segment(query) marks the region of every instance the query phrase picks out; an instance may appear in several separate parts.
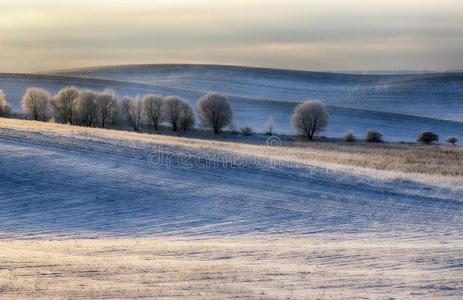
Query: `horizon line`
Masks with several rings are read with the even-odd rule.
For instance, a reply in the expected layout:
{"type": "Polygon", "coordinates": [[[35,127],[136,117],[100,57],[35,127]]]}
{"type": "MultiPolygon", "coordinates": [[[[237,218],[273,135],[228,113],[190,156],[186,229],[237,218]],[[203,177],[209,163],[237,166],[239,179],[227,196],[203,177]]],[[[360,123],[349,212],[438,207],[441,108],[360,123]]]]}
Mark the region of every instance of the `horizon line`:
{"type": "Polygon", "coordinates": [[[293,72],[316,73],[341,74],[350,75],[404,75],[427,74],[454,73],[463,73],[463,69],[431,70],[421,69],[373,69],[351,70],[328,70],[304,69],[288,68],[268,67],[256,65],[223,64],[220,63],[130,63],[126,64],[113,64],[91,65],[78,67],[74,67],[32,72],[0,72],[0,73],[21,74],[50,74],[71,71],[86,70],[115,67],[146,66],[192,66],[215,67],[242,68],[281,71],[293,72]]]}

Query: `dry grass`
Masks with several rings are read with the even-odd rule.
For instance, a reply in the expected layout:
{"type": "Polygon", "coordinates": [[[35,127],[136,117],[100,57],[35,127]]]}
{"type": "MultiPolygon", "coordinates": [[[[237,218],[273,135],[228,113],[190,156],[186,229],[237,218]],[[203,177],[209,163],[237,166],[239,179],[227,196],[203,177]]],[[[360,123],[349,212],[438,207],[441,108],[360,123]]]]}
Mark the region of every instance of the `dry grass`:
{"type": "Polygon", "coordinates": [[[48,299],[79,298],[112,298],[193,299],[315,299],[319,298],[356,299],[362,297],[385,299],[389,297],[402,298],[448,297],[456,299],[463,296],[463,287],[459,279],[463,274],[461,267],[451,267],[462,258],[463,248],[461,241],[441,241],[437,238],[424,240],[359,237],[353,239],[335,240],[334,236],[316,237],[304,237],[254,236],[256,237],[195,239],[177,238],[80,240],[49,241],[45,240],[19,241],[0,241],[0,297],[5,299],[18,298],[44,298],[48,299]]]}
{"type": "Polygon", "coordinates": [[[431,174],[447,176],[463,176],[463,148],[459,147],[440,145],[400,144],[392,144],[340,143],[326,143],[317,142],[308,144],[294,143],[290,144],[291,147],[296,147],[305,149],[311,153],[315,153],[316,157],[311,158],[329,162],[333,162],[344,165],[350,165],[381,170],[401,171],[407,173],[414,173],[431,174]]]}
{"type": "Polygon", "coordinates": [[[314,142],[310,143],[288,142],[277,148],[268,148],[263,141],[260,145],[241,142],[215,141],[189,138],[137,133],[113,130],[88,128],[48,123],[8,119],[0,119],[0,128],[43,133],[58,136],[67,136],[71,135],[77,138],[104,141],[110,143],[131,143],[146,146],[164,145],[190,148],[195,151],[229,152],[240,155],[250,155],[264,159],[272,159],[335,170],[340,170],[368,176],[383,180],[414,180],[434,185],[456,188],[463,186],[463,147],[437,145],[432,146],[409,144],[376,144],[329,142],[314,142]]]}

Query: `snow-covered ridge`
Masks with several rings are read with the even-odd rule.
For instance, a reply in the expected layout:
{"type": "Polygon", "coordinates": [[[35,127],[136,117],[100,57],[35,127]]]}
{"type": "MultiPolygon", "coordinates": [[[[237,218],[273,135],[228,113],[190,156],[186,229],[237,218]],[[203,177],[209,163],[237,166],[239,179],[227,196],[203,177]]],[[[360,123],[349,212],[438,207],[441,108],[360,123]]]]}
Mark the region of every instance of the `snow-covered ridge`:
{"type": "Polygon", "coordinates": [[[306,99],[320,99],[332,105],[356,108],[363,108],[381,111],[398,112],[458,121],[462,121],[461,113],[463,109],[463,73],[430,73],[399,75],[370,75],[312,72],[231,66],[203,65],[123,65],[117,66],[97,67],[53,72],[49,74],[55,74],[89,78],[111,79],[125,81],[151,84],[167,87],[178,87],[199,92],[216,91],[236,96],[300,102],[306,99]],[[440,109],[435,109],[437,105],[441,105],[440,109]]]}

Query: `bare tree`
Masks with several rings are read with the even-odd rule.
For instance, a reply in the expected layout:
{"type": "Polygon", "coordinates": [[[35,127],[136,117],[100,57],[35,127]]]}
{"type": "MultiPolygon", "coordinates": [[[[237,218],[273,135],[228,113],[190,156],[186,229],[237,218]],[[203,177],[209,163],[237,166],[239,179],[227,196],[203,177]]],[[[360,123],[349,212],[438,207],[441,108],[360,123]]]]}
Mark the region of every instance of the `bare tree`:
{"type": "Polygon", "coordinates": [[[164,107],[163,112],[165,119],[169,121],[171,125],[174,132],[176,132],[180,129],[186,131],[194,125],[194,113],[192,108],[190,104],[185,100],[181,98],[173,96],[168,97],[164,98],[164,107]]]}
{"type": "Polygon", "coordinates": [[[179,124],[179,128],[184,131],[186,131],[194,127],[195,121],[195,115],[192,107],[190,103],[188,102],[183,102],[181,106],[181,116],[179,124]]]}
{"type": "Polygon", "coordinates": [[[300,134],[306,135],[311,141],[315,135],[321,132],[325,129],[328,124],[328,114],[326,106],[323,103],[316,101],[312,102],[305,102],[298,105],[295,109],[292,119],[293,125],[296,131],[300,134]]]}
{"type": "Polygon", "coordinates": [[[47,91],[40,88],[32,87],[27,89],[23,97],[22,102],[22,108],[25,114],[30,118],[34,120],[45,121],[47,120],[49,113],[49,103],[51,99],[51,94],[47,91]]]}
{"type": "Polygon", "coordinates": [[[211,128],[215,134],[219,133],[224,127],[232,123],[233,119],[233,115],[232,110],[230,106],[226,97],[220,94],[214,93],[208,93],[199,100],[197,104],[197,109],[199,116],[200,121],[203,127],[211,128]]]}
{"type": "Polygon", "coordinates": [[[96,101],[97,105],[98,117],[102,128],[104,128],[107,122],[113,122],[115,118],[117,110],[117,97],[114,91],[108,89],[98,95],[96,101]]]}
{"type": "Polygon", "coordinates": [[[162,114],[163,100],[162,96],[158,95],[153,95],[149,94],[151,95],[146,95],[143,97],[144,109],[151,126],[157,131],[162,119],[162,114]]]}
{"type": "Polygon", "coordinates": [[[265,133],[266,135],[270,135],[270,136],[274,134],[275,132],[275,124],[272,117],[269,117],[269,118],[266,123],[266,129],[265,133]]]}
{"type": "Polygon", "coordinates": [[[59,91],[59,92],[54,99],[50,102],[55,114],[55,119],[59,120],[65,123],[68,123],[72,125],[76,117],[77,101],[80,95],[80,90],[74,87],[67,87],[59,91]]]}
{"type": "Polygon", "coordinates": [[[97,101],[98,93],[88,90],[86,90],[81,92],[79,97],[77,101],[77,109],[79,117],[79,121],[84,125],[88,127],[94,126],[97,120],[98,114],[98,108],[97,101]]]}
{"type": "Polygon", "coordinates": [[[122,107],[123,112],[124,112],[127,119],[135,131],[139,131],[142,123],[142,121],[143,103],[141,98],[139,96],[131,97],[126,96],[123,100],[121,105],[122,107]]]}
{"type": "Polygon", "coordinates": [[[0,90],[0,117],[4,117],[9,115],[11,111],[11,107],[7,101],[6,100],[5,95],[3,91],[4,90],[0,90]]]}

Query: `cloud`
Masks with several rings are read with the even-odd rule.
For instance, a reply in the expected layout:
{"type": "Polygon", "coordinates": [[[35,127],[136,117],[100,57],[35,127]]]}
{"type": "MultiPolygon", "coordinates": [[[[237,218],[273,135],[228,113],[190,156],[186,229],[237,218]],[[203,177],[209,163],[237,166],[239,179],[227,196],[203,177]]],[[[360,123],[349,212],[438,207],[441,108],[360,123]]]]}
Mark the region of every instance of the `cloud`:
{"type": "Polygon", "coordinates": [[[461,1],[451,0],[370,1],[358,0],[335,1],[331,0],[304,1],[300,0],[276,1],[245,0],[226,1],[184,0],[126,1],[122,0],[90,1],[23,0],[15,1],[5,0],[0,3],[0,61],[1,71],[36,71],[79,66],[126,63],[193,62],[239,64],[324,70],[397,68],[402,69],[453,69],[463,67],[458,60],[458,54],[463,48],[463,5],[461,1]]]}

